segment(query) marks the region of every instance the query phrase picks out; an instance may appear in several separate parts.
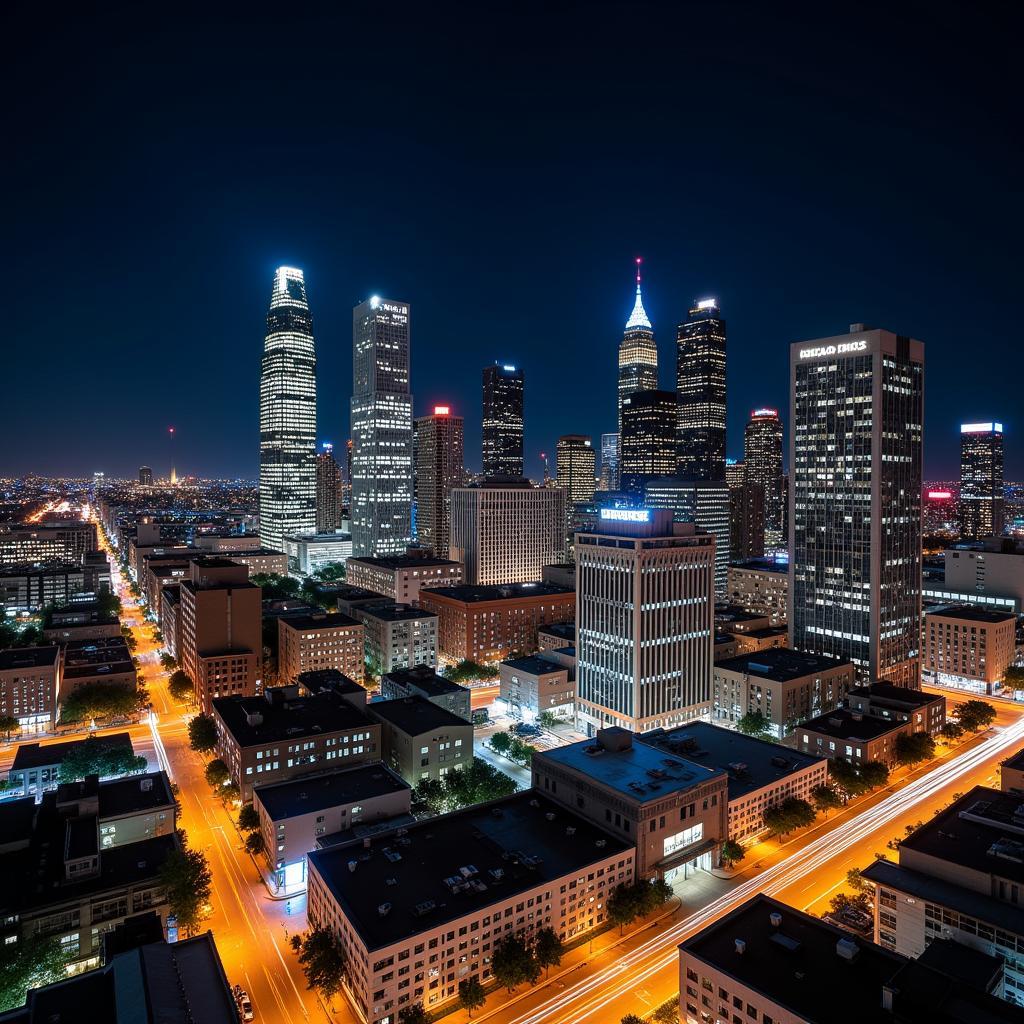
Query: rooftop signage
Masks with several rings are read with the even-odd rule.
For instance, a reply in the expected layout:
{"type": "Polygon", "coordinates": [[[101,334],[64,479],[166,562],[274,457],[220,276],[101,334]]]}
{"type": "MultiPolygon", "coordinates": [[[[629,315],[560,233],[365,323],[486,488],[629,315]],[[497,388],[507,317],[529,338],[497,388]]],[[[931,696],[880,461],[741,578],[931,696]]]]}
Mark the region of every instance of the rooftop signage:
{"type": "Polygon", "coordinates": [[[651,519],[651,511],[647,509],[609,508],[601,508],[600,513],[601,521],[649,523],[651,519]]]}
{"type": "Polygon", "coordinates": [[[976,423],[962,424],[960,429],[962,433],[985,433],[996,432],[1000,433],[1004,430],[1002,423],[994,422],[976,423]]]}
{"type": "Polygon", "coordinates": [[[854,341],[822,346],[815,346],[798,350],[800,360],[825,357],[836,355],[847,355],[866,351],[868,346],[866,338],[854,341]]]}

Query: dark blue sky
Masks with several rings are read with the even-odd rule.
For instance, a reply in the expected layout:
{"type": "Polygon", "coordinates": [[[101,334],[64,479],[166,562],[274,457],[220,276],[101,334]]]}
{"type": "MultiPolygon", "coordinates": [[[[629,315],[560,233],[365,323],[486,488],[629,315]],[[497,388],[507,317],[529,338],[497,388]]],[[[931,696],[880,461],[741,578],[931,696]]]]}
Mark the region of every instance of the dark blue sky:
{"type": "Polygon", "coordinates": [[[272,271],[281,262],[305,268],[318,344],[321,436],[339,442],[347,437],[352,306],[374,292],[411,302],[416,414],[443,400],[466,416],[467,465],[479,467],[480,368],[496,359],[525,366],[528,468],[534,473],[560,433],[614,430],[617,344],[632,302],[632,258],[645,258],[645,304],[659,338],[663,387],[675,387],[674,328],[695,296],[718,295],[729,329],[729,451],[740,455],[744,420],[755,405],[787,407],[787,342],[841,332],[856,320],[926,341],[926,474],[957,472],[959,421],[1001,419],[1007,426],[1007,476],[1024,476],[1018,320],[1022,202],[1018,24],[1011,5],[900,4],[889,8],[726,4],[607,4],[445,8],[434,5],[330,5],[320,14],[280,3],[270,7],[178,4],[155,11],[127,5],[55,16],[34,4],[4,8],[9,144],[0,172],[5,186],[4,375],[5,434],[0,474],[168,470],[167,424],[176,424],[179,473],[256,474],[258,373],[272,271]]]}

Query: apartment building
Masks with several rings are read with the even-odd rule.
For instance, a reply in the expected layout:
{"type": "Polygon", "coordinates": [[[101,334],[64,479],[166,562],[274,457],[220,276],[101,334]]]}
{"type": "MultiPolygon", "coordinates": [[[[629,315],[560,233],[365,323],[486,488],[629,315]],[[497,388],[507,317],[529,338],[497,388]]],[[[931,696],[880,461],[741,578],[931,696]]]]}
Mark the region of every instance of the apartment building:
{"type": "Polygon", "coordinates": [[[412,787],[427,779],[438,780],[453,770],[461,769],[473,760],[473,727],[470,720],[453,713],[423,697],[415,696],[374,702],[367,705],[368,716],[380,723],[382,759],[412,787]]]}
{"type": "Polygon", "coordinates": [[[1012,612],[983,609],[963,605],[932,607],[923,616],[923,642],[922,673],[924,681],[931,684],[951,687],[982,695],[998,695],[1005,670],[1014,663],[1016,652],[1016,617],[1012,612]]]}
{"type": "Polygon", "coordinates": [[[381,697],[386,700],[415,696],[423,697],[432,703],[468,721],[472,721],[471,690],[437,674],[432,668],[424,665],[406,669],[395,669],[381,677],[381,697]]]}
{"type": "Polygon", "coordinates": [[[417,606],[420,587],[441,587],[459,584],[463,581],[462,563],[418,554],[410,554],[405,556],[383,557],[354,557],[347,560],[346,581],[351,585],[363,587],[386,596],[399,603],[417,606]]]}
{"type": "Polygon", "coordinates": [[[1024,796],[1024,748],[1001,763],[1000,770],[1001,774],[1000,783],[1002,791],[1013,793],[1024,796]]]}
{"type": "Polygon", "coordinates": [[[0,651],[0,715],[16,718],[22,736],[51,731],[55,723],[62,665],[59,646],[42,646],[38,647],[16,648],[0,651]]]}
{"type": "Polygon", "coordinates": [[[81,687],[94,684],[115,685],[134,691],[137,687],[137,673],[133,659],[122,636],[70,641],[62,646],[62,662],[58,698],[61,702],[81,687]]]}
{"type": "Polygon", "coordinates": [[[73,640],[86,640],[121,636],[119,619],[116,614],[102,610],[98,604],[93,602],[76,602],[72,605],[50,611],[44,622],[43,637],[51,643],[65,644],[73,640]]]}
{"type": "MultiPolygon", "coordinates": [[[[43,792],[56,788],[59,781],[59,769],[64,760],[88,740],[81,739],[54,743],[19,743],[16,748],[14,759],[8,773],[8,793],[17,796],[40,796],[43,792]]],[[[134,753],[130,733],[124,732],[102,736],[103,745],[108,748],[123,748],[130,754],[134,753]]]]}
{"type": "Polygon", "coordinates": [[[729,565],[727,575],[727,599],[731,605],[736,606],[749,613],[768,617],[770,626],[785,625],[787,618],[788,586],[788,563],[774,561],[770,559],[755,558],[734,562],[729,565]]]}
{"type": "Polygon", "coordinates": [[[351,679],[361,683],[364,672],[364,626],[346,614],[324,612],[301,615],[286,614],[278,618],[278,674],[280,681],[287,683],[295,681],[302,673],[327,669],[336,669],[351,679]]]}
{"type": "Polygon", "coordinates": [[[576,629],[574,620],[547,624],[539,627],[537,631],[537,647],[538,651],[568,647],[576,647],[576,629]]]}
{"type": "Polygon", "coordinates": [[[574,716],[576,692],[574,671],[565,665],[545,657],[543,653],[502,661],[499,666],[499,699],[503,701],[512,717],[529,722],[534,721],[543,714],[551,714],[567,720],[574,716]]]}

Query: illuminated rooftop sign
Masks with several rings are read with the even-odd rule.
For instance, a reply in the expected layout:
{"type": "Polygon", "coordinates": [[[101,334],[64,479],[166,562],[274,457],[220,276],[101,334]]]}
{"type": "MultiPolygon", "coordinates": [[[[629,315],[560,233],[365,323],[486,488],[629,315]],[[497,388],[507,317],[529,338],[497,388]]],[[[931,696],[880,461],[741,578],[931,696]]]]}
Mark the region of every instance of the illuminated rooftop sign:
{"type": "Polygon", "coordinates": [[[450,407],[446,405],[442,406],[434,406],[434,415],[443,416],[449,415],[450,411],[450,407]]]}
{"type": "Polygon", "coordinates": [[[952,492],[948,490],[929,490],[926,496],[931,500],[944,500],[952,498],[952,492]]]}
{"type": "Polygon", "coordinates": [[[601,508],[600,514],[601,521],[648,523],[651,517],[651,511],[647,509],[607,508],[601,508]]]}
{"type": "Polygon", "coordinates": [[[705,298],[697,302],[696,307],[699,310],[717,309],[717,300],[713,298],[705,298]]]}
{"type": "Polygon", "coordinates": [[[752,415],[754,417],[778,417],[778,410],[765,407],[767,408],[762,408],[753,410],[752,415]]]}
{"type": "Polygon", "coordinates": [[[835,355],[844,355],[866,351],[868,346],[867,340],[862,339],[855,341],[841,343],[837,345],[817,346],[799,350],[799,359],[817,358],[835,355]]]}
{"type": "Polygon", "coordinates": [[[503,370],[507,372],[515,372],[517,368],[513,365],[507,365],[507,364],[503,366],[503,370]]]}
{"type": "Polygon", "coordinates": [[[1002,423],[994,422],[978,423],[962,424],[960,429],[962,433],[988,433],[993,432],[1002,433],[1003,429],[1002,423]]]}

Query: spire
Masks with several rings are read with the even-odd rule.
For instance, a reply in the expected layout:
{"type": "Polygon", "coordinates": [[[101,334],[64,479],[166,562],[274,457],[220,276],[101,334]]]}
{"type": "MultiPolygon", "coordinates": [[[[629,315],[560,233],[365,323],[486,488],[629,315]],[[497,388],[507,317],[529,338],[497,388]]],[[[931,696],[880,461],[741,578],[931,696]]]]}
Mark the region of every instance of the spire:
{"type": "Polygon", "coordinates": [[[640,270],[641,258],[637,257],[636,262],[636,292],[635,303],[631,314],[625,325],[625,329],[644,328],[651,330],[652,326],[642,304],[641,289],[641,279],[640,270]]]}

